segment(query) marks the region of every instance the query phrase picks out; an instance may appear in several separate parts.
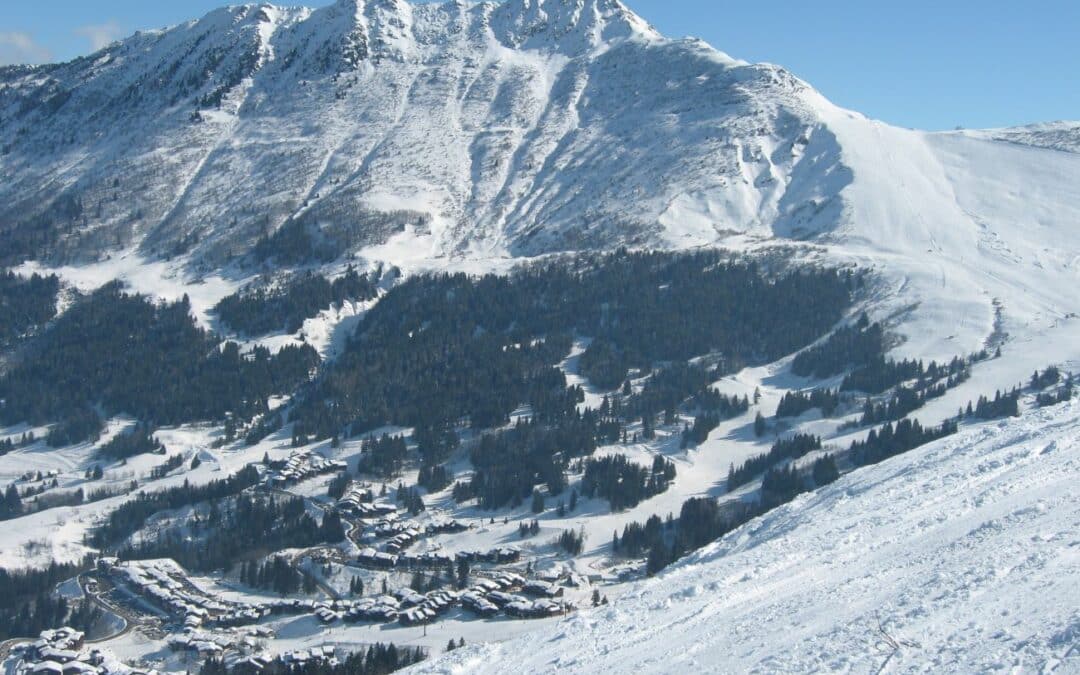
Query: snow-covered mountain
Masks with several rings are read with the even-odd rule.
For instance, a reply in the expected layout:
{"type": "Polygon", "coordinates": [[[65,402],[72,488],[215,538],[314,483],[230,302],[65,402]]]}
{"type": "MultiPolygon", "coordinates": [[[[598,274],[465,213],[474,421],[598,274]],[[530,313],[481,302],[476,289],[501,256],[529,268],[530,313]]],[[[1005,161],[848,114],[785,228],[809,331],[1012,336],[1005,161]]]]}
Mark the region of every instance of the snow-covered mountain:
{"type": "Polygon", "coordinates": [[[317,11],[252,5],[220,10],[169,30],[136,34],[89,57],[59,65],[0,69],[0,217],[8,264],[23,259],[87,261],[124,249],[151,258],[181,256],[202,274],[249,250],[259,239],[289,225],[311,232],[336,251],[383,259],[472,257],[479,260],[623,245],[681,248],[714,244],[736,247],[799,243],[800,250],[877,268],[890,283],[878,313],[908,318],[906,352],[925,358],[954,356],[1026,327],[1045,333],[1080,312],[1080,301],[1069,290],[1080,256],[1080,155],[1030,146],[1075,149],[1076,125],[1062,124],[1024,130],[933,134],[895,128],[838,108],[781,67],[741,63],[696,40],[667,40],[616,0],[510,0],[504,3],[410,4],[404,0],[343,0],[317,11]]]}
{"type": "Polygon", "coordinates": [[[827,489],[800,498],[689,557],[659,578],[642,582],[611,606],[588,611],[506,643],[472,646],[415,668],[418,673],[501,673],[511,661],[517,671],[535,673],[659,672],[674,673],[719,672],[805,673],[810,672],[1075,672],[1080,618],[1075,602],[1080,545],[1077,534],[1080,500],[1071,485],[1080,469],[1080,405],[1069,405],[971,431],[849,475],[827,489]]]}
{"type": "Polygon", "coordinates": [[[464,249],[525,253],[621,243],[710,242],[720,232],[772,225],[781,211],[793,229],[814,227],[822,218],[781,204],[786,176],[812,164],[836,163],[835,145],[800,99],[806,87],[778,67],[741,65],[697,41],[666,41],[616,0],[512,0],[508,3],[411,5],[403,0],[344,0],[317,11],[256,6],[226,8],[170,30],[138,34],[89,57],[56,66],[0,70],[0,136],[5,138],[1,219],[12,229],[39,227],[57,235],[50,252],[81,258],[135,242],[152,255],[190,249],[215,263],[292,220],[354,244],[376,243],[408,224],[430,233],[433,250],[442,254],[464,249]],[[687,223],[676,215],[706,197],[717,224],[687,223]]]}
{"type": "MultiPolygon", "coordinates": [[[[188,296],[199,323],[215,327],[212,307],[264,269],[245,254],[276,232],[302,231],[341,255],[326,271],[338,274],[344,261],[395,263],[405,269],[504,270],[519,258],[564,251],[631,246],[670,249],[718,246],[874,270],[861,306],[899,337],[892,355],[942,360],[1000,346],[1004,357],[981,362],[964,383],[918,410],[923,424],[939,424],[971,400],[1017,383],[1051,363],[1075,372],[1080,363],[1080,123],[1063,122],[1013,129],[932,133],[897,128],[837,107],[780,66],[740,62],[695,39],[666,39],[617,0],[516,0],[413,5],[405,0],[341,0],[318,10],[255,5],[227,8],[171,29],[140,33],[68,64],[0,68],[0,269],[57,271],[67,285],[86,291],[118,278],[138,292],[173,300],[188,296]]],[[[505,644],[474,647],[421,667],[446,672],[519,670],[584,672],[732,670],[873,672],[897,643],[893,664],[910,670],[965,671],[1053,666],[1075,648],[1080,623],[1075,610],[1077,403],[962,433],[866,470],[764,516],[603,608],[505,644]],[[1042,607],[1045,598],[1065,598],[1062,606],[1042,607]]],[[[85,533],[115,500],[72,507],[62,518],[45,511],[12,522],[3,552],[8,564],[83,555],[85,533]]],[[[639,516],[675,511],[686,497],[706,493],[757,446],[732,423],[720,428],[680,474],[680,485],[644,506],[639,516]]],[[[292,453],[288,437],[210,451],[213,430],[199,427],[164,430],[166,445],[207,460],[165,481],[208,480],[266,455],[292,453]]],[[[306,341],[332,357],[369,306],[352,304],[310,317],[297,334],[268,336],[263,347],[306,341]]],[[[93,443],[65,449],[24,448],[4,459],[0,474],[14,480],[29,469],[82,476],[93,456],[93,443]]],[[[772,411],[786,392],[816,384],[790,374],[790,359],[736,373],[723,384],[733,396],[761,392],[772,411]]],[[[589,534],[605,538],[629,513],[589,520],[589,534]]],[[[825,420],[802,420],[813,434],[828,426],[825,420]]]]}

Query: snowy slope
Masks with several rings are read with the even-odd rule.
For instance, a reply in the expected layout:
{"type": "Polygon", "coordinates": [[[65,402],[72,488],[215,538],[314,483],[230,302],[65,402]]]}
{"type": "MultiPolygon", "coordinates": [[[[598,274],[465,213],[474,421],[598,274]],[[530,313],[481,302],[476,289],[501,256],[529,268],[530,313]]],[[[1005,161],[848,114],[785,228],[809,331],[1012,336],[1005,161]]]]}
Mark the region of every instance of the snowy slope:
{"type": "Polygon", "coordinates": [[[1075,488],[1080,469],[1080,403],[1027,414],[1023,419],[966,430],[959,435],[848,475],[827,489],[797,499],[684,560],[659,577],[639,583],[608,608],[584,611],[555,625],[502,644],[472,646],[416,668],[417,672],[466,673],[504,672],[508,662],[519,672],[542,673],[569,672],[877,672],[891,652],[878,626],[900,644],[887,672],[1080,672],[1080,537],[1080,495],[1075,488]]]}
{"type": "Polygon", "coordinates": [[[1058,150],[1065,152],[1080,153],[1080,122],[1074,121],[1058,121],[1013,128],[967,131],[965,135],[981,138],[1005,141],[1027,146],[1058,150]]]}

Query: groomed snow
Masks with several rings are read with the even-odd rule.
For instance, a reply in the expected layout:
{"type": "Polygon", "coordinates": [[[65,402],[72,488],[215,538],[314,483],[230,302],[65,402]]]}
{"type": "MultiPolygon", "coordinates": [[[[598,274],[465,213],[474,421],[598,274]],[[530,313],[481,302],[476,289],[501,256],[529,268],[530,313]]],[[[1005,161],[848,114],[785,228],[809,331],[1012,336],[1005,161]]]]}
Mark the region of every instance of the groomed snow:
{"type": "Polygon", "coordinates": [[[653,579],[637,583],[609,607],[584,612],[503,644],[474,645],[421,665],[414,672],[447,673],[502,673],[510,662],[518,673],[658,672],[875,673],[889,659],[888,672],[1080,672],[1080,490],[1080,403],[1027,413],[1023,418],[979,427],[846,476],[828,488],[804,496],[730,534],[653,579]],[[900,645],[893,655],[887,638],[900,645]]]}

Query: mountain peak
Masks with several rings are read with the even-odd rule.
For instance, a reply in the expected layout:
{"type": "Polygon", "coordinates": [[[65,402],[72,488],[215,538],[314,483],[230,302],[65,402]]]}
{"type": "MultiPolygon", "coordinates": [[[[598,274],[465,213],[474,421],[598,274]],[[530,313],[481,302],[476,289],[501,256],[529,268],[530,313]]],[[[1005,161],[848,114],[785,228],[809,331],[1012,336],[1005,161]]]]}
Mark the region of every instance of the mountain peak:
{"type": "Polygon", "coordinates": [[[509,0],[496,10],[492,23],[493,30],[503,42],[515,48],[553,50],[572,55],[593,49],[605,43],[637,37],[648,39],[660,38],[659,34],[646,22],[617,0],[509,0]]]}

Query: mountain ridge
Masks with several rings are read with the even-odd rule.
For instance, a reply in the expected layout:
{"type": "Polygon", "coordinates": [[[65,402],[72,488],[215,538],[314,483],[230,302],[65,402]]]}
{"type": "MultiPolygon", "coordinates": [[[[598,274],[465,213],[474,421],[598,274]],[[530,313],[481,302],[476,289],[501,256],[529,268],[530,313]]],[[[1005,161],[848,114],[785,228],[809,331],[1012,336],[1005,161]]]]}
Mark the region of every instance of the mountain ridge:
{"type": "MultiPolygon", "coordinates": [[[[16,229],[44,229],[52,235],[45,245],[60,259],[92,259],[105,251],[134,244],[153,257],[185,252],[193,238],[208,234],[212,243],[195,252],[218,263],[222,230],[245,245],[293,221],[375,244],[407,224],[430,228],[442,251],[463,250],[476,240],[529,253],[657,239],[658,203],[640,218],[615,205],[644,191],[662,166],[677,165],[689,124],[672,130],[690,110],[731,106],[721,124],[712,124],[710,111],[693,120],[714,143],[701,152],[718,155],[730,179],[741,179],[740,139],[747,132],[770,129],[777,102],[767,95],[797,88],[795,79],[776,67],[740,64],[698,42],[664,40],[620,3],[601,0],[422,5],[385,1],[367,3],[345,1],[313,11],[250,5],[220,10],[166,31],[138,34],[82,60],[27,71],[8,71],[0,98],[0,126],[10,133],[3,161],[13,207],[1,216],[16,229]],[[679,150],[636,172],[623,169],[618,185],[586,185],[601,200],[594,217],[565,215],[588,211],[585,200],[561,177],[579,165],[583,174],[612,174],[612,163],[602,147],[620,148],[642,163],[666,147],[679,150]],[[401,159],[404,153],[422,153],[427,171],[401,159]],[[694,90],[697,101],[678,103],[679,88],[694,90]],[[642,140],[642,130],[661,130],[666,136],[642,140]],[[541,231],[553,241],[522,243],[541,231]],[[213,181],[219,173],[233,185],[230,190],[213,181]],[[630,107],[620,101],[629,93],[638,99],[630,107]]],[[[781,135],[801,138],[808,127],[786,111],[781,135]]],[[[667,200],[674,200],[682,185],[668,177],[667,200]]],[[[770,148],[755,144],[746,155],[759,156],[770,148]]],[[[757,198],[753,189],[735,200],[757,198]]]]}

